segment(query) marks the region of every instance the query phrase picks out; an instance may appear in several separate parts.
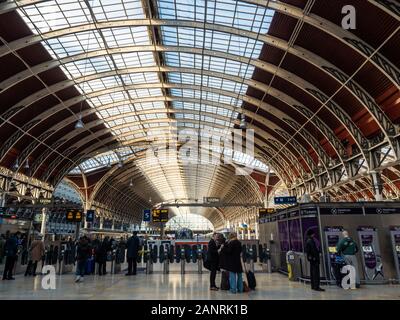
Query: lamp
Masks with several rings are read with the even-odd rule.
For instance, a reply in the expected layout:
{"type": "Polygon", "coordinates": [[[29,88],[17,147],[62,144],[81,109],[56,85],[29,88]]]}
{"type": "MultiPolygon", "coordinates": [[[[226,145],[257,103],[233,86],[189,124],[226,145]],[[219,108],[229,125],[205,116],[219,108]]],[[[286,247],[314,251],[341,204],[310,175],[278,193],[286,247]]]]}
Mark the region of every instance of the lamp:
{"type": "Polygon", "coordinates": [[[82,120],[82,116],[80,113],[79,118],[75,125],[75,129],[80,129],[84,128],[84,124],[82,120]]]}
{"type": "Polygon", "coordinates": [[[245,129],[247,128],[247,124],[246,121],[245,116],[244,114],[240,114],[240,126],[239,124],[240,129],[245,129]]]}

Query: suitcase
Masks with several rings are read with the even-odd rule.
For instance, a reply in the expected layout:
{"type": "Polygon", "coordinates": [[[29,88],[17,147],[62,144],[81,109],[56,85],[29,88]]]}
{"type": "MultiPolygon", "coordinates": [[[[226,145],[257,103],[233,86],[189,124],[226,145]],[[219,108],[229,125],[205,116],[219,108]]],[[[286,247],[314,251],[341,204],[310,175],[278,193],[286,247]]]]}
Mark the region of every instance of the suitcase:
{"type": "Polygon", "coordinates": [[[227,271],[222,271],[221,274],[221,282],[220,289],[223,290],[228,290],[230,289],[229,278],[229,272],[227,271]]]}
{"type": "Polygon", "coordinates": [[[256,279],[254,273],[251,271],[247,271],[246,274],[248,285],[251,290],[255,290],[256,286],[256,279]]]}
{"type": "Polygon", "coordinates": [[[95,260],[92,256],[92,258],[90,258],[86,261],[85,270],[85,274],[88,275],[89,275],[94,273],[95,265],[95,260]]]}

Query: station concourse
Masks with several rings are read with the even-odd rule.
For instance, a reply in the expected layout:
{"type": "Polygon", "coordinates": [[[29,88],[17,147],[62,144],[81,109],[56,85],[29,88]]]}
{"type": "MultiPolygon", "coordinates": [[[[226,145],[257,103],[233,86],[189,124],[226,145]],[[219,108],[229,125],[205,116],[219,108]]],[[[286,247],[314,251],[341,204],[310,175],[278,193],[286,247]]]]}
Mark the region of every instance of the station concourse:
{"type": "Polygon", "coordinates": [[[400,1],[393,0],[0,0],[0,273],[0,300],[353,300],[400,300],[400,1]]]}

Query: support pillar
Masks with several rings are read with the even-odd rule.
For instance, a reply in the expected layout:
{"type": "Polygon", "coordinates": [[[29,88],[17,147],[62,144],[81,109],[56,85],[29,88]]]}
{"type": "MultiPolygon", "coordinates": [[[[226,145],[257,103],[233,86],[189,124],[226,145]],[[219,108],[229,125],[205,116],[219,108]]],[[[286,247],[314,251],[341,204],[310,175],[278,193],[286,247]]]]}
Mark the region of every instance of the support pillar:
{"type": "Polygon", "coordinates": [[[374,191],[376,201],[382,201],[383,199],[383,184],[380,172],[376,172],[375,171],[371,172],[372,187],[374,191]]]}
{"type": "Polygon", "coordinates": [[[100,222],[99,229],[103,229],[104,219],[103,217],[100,217],[100,222]]]}
{"type": "Polygon", "coordinates": [[[255,218],[255,238],[258,239],[259,239],[259,224],[257,216],[255,218]]]}
{"type": "Polygon", "coordinates": [[[42,211],[42,215],[41,230],[40,232],[43,237],[45,236],[46,231],[46,227],[47,213],[48,209],[47,208],[43,208],[42,211]]]}

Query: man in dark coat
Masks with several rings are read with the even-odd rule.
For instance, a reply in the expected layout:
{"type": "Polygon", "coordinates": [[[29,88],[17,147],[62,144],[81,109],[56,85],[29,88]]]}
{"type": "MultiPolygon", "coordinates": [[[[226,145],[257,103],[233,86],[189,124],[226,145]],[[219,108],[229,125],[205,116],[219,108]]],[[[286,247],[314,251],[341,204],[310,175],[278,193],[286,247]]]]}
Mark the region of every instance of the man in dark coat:
{"type": "Polygon", "coordinates": [[[107,235],[95,251],[96,255],[96,261],[98,264],[98,272],[99,276],[105,275],[107,274],[106,270],[107,254],[111,249],[111,244],[107,235]]]}
{"type": "Polygon", "coordinates": [[[217,241],[218,233],[214,233],[211,239],[208,244],[207,259],[208,266],[210,271],[210,290],[219,290],[219,289],[216,285],[215,281],[216,277],[216,273],[218,269],[219,263],[219,257],[217,241]]]}
{"type": "Polygon", "coordinates": [[[138,253],[140,249],[140,242],[136,232],[133,232],[133,234],[128,240],[126,244],[127,252],[128,269],[128,273],[125,276],[136,275],[137,271],[137,259],[138,253]]]}
{"type": "Polygon", "coordinates": [[[312,290],[319,291],[326,291],[320,287],[320,252],[317,244],[317,240],[315,238],[315,234],[314,230],[310,229],[307,233],[308,238],[307,239],[305,247],[305,251],[307,256],[307,260],[309,261],[310,265],[310,270],[311,286],[312,290]]]}
{"type": "Polygon", "coordinates": [[[222,251],[226,258],[225,265],[226,270],[229,271],[229,279],[230,289],[231,293],[243,292],[243,277],[242,275],[243,271],[241,259],[242,245],[240,241],[239,241],[235,232],[229,233],[229,240],[223,247],[222,251]]]}
{"type": "Polygon", "coordinates": [[[85,269],[87,261],[90,257],[92,253],[92,249],[89,242],[87,236],[82,236],[84,237],[81,237],[77,245],[76,256],[77,263],[76,274],[76,278],[75,282],[82,282],[84,281],[85,269]]]}
{"type": "Polygon", "coordinates": [[[6,241],[4,246],[4,250],[6,258],[5,266],[3,274],[3,280],[14,280],[16,279],[12,277],[13,273],[14,266],[18,256],[18,241],[20,236],[20,232],[16,232],[16,233],[10,236],[6,241]]]}

